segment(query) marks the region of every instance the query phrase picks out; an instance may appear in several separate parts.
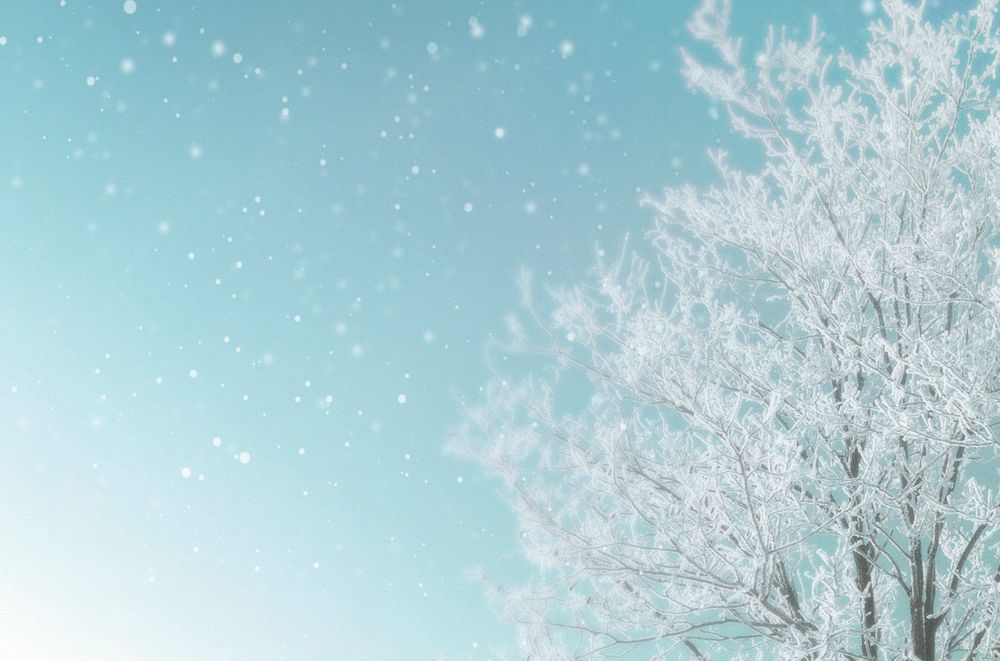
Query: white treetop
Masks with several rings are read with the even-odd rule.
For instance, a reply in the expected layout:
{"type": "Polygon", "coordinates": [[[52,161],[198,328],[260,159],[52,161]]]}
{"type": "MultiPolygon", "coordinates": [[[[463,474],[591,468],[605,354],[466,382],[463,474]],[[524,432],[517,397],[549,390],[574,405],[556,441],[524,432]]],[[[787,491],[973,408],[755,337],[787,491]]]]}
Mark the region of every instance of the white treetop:
{"type": "Polygon", "coordinates": [[[510,323],[517,347],[551,356],[552,377],[495,382],[455,444],[505,481],[518,510],[523,548],[541,572],[531,586],[494,588],[508,615],[519,623],[524,656],[538,660],[594,657],[733,659],[1000,659],[1000,210],[1000,97],[996,78],[1000,41],[994,26],[997,0],[988,0],[938,26],[925,22],[922,6],[885,0],[886,19],[873,22],[865,56],[825,54],[818,29],[801,44],[774,30],[751,67],[728,28],[728,5],[708,0],[689,23],[692,34],[715,50],[711,66],[684,52],[684,72],[690,85],[725,106],[734,129],[763,148],[764,164],[757,174],[735,171],[721,152],[713,154],[720,183],[705,192],[686,186],[646,200],[658,214],[649,259],[629,255],[599,266],[596,282],[553,292],[551,304],[528,304],[541,333],[510,323]]]}

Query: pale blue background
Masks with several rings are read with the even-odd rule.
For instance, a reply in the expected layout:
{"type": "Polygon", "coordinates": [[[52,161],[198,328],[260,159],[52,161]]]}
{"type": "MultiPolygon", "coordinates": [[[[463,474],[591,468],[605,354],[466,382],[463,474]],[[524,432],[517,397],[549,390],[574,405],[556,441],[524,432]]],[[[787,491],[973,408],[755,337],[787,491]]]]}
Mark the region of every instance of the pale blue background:
{"type": "MultiPolygon", "coordinates": [[[[518,301],[514,275],[527,264],[541,286],[585,278],[597,243],[614,250],[626,232],[640,235],[653,218],[637,205],[641,193],[684,181],[710,182],[705,148],[733,141],[717,109],[687,92],[676,70],[694,2],[353,2],[139,1],[132,16],[118,2],[2,1],[0,9],[0,345],[0,657],[31,659],[484,659],[513,644],[513,629],[495,619],[478,583],[462,577],[470,568],[517,579],[515,524],[495,484],[441,450],[447,435],[489,376],[483,347],[518,301]]],[[[735,28],[756,48],[769,20],[805,27],[816,10],[833,46],[857,47],[867,20],[862,2],[736,1],[735,28]]]]}

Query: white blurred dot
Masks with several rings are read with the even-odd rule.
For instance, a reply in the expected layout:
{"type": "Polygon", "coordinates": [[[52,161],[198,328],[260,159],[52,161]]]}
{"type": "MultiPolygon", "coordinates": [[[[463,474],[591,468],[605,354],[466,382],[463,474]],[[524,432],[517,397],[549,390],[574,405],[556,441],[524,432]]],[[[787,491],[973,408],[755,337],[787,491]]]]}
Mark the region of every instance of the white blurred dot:
{"type": "Polygon", "coordinates": [[[464,481],[464,477],[460,476],[458,476],[456,481],[458,482],[456,483],[463,483],[464,481]]]}
{"type": "Polygon", "coordinates": [[[218,57],[222,56],[225,52],[226,48],[224,42],[217,40],[212,43],[211,50],[213,56],[218,57]]]}
{"type": "Polygon", "coordinates": [[[485,30],[483,26],[476,17],[470,17],[468,22],[470,29],[470,34],[473,38],[478,39],[483,37],[485,33],[485,30]]]}
{"type": "Polygon", "coordinates": [[[181,475],[184,479],[188,479],[192,476],[192,472],[190,468],[185,466],[181,470],[181,475]]]}
{"type": "Polygon", "coordinates": [[[438,51],[438,44],[434,42],[429,42],[426,47],[427,52],[431,55],[435,55],[438,51]]]}
{"type": "Polygon", "coordinates": [[[468,213],[472,212],[473,208],[473,206],[470,202],[466,202],[463,206],[463,210],[467,213],[468,213]]]}
{"type": "Polygon", "coordinates": [[[572,41],[564,40],[560,45],[559,49],[561,55],[564,59],[570,57],[574,53],[575,47],[572,41]]]}
{"type": "Polygon", "coordinates": [[[242,63],[243,59],[243,57],[241,53],[235,53],[232,58],[234,63],[238,64],[242,63]]]}
{"type": "Polygon", "coordinates": [[[94,76],[88,76],[86,79],[86,85],[91,87],[94,86],[97,80],[98,79],[94,76]]]}
{"type": "Polygon", "coordinates": [[[405,404],[407,400],[407,398],[405,394],[399,394],[397,398],[397,401],[401,404],[405,404]]]}
{"type": "Polygon", "coordinates": [[[502,127],[498,127],[494,130],[494,134],[497,139],[503,139],[505,136],[505,129],[502,127]]]}
{"type": "Polygon", "coordinates": [[[250,461],[250,454],[247,450],[240,453],[238,458],[241,464],[248,464],[250,461]]]}
{"type": "Polygon", "coordinates": [[[125,13],[130,15],[135,13],[137,9],[137,3],[133,0],[126,0],[123,4],[123,9],[125,13]]]}
{"type": "Polygon", "coordinates": [[[213,437],[212,442],[213,446],[217,447],[221,447],[222,440],[220,437],[216,436],[217,437],[213,437]]]}
{"type": "Polygon", "coordinates": [[[516,33],[518,37],[525,37],[530,29],[533,23],[533,18],[529,15],[522,15],[519,19],[519,24],[516,33]]]}
{"type": "Polygon", "coordinates": [[[120,70],[124,73],[129,74],[133,72],[135,68],[135,64],[133,60],[129,58],[124,58],[120,63],[120,70]]]}

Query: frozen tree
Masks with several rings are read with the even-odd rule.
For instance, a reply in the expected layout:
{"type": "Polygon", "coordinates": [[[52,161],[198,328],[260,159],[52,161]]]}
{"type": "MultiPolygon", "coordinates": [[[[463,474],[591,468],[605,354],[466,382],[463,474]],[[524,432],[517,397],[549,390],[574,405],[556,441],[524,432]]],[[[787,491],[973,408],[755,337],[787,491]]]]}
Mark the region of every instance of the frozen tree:
{"type": "Polygon", "coordinates": [[[997,0],[987,0],[939,25],[925,20],[922,6],[887,0],[862,56],[825,54],[815,19],[809,39],[795,42],[782,30],[769,33],[762,52],[749,61],[728,29],[728,6],[708,0],[689,22],[694,37],[712,48],[705,58],[682,53],[689,85],[724,106],[734,130],[762,149],[758,173],[738,172],[721,152],[713,153],[719,182],[704,192],[686,186],[646,200],[658,218],[647,249],[599,262],[590,284],[552,291],[547,303],[525,302],[534,320],[527,330],[511,320],[512,346],[548,356],[543,376],[493,383],[455,445],[503,479],[518,512],[524,553],[539,567],[536,580],[524,587],[494,586],[505,612],[520,625],[523,654],[535,660],[600,657],[730,659],[1000,659],[1000,288],[1000,109],[996,83],[1000,40],[994,28],[997,0]]]}

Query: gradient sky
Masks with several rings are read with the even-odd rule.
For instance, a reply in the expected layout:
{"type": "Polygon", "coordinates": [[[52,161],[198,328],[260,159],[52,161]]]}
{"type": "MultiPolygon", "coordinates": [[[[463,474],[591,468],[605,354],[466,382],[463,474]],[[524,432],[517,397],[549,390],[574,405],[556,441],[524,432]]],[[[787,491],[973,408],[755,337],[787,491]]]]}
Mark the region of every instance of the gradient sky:
{"type": "MultiPolygon", "coordinates": [[[[498,621],[470,570],[517,578],[516,525],[496,484],[441,449],[490,374],[483,348],[518,303],[515,275],[527,265],[541,287],[587,278],[597,243],[615,250],[627,232],[640,236],[653,220],[638,198],[670,184],[712,181],[705,149],[734,142],[718,108],[687,91],[677,71],[693,0],[371,2],[364,0],[105,2],[0,2],[0,461],[0,651],[14,659],[271,660],[486,659],[514,644],[514,629],[498,621]]],[[[873,9],[870,3],[735,0],[734,29],[755,49],[769,21],[806,28],[817,11],[831,47],[857,47],[873,9]]]]}

